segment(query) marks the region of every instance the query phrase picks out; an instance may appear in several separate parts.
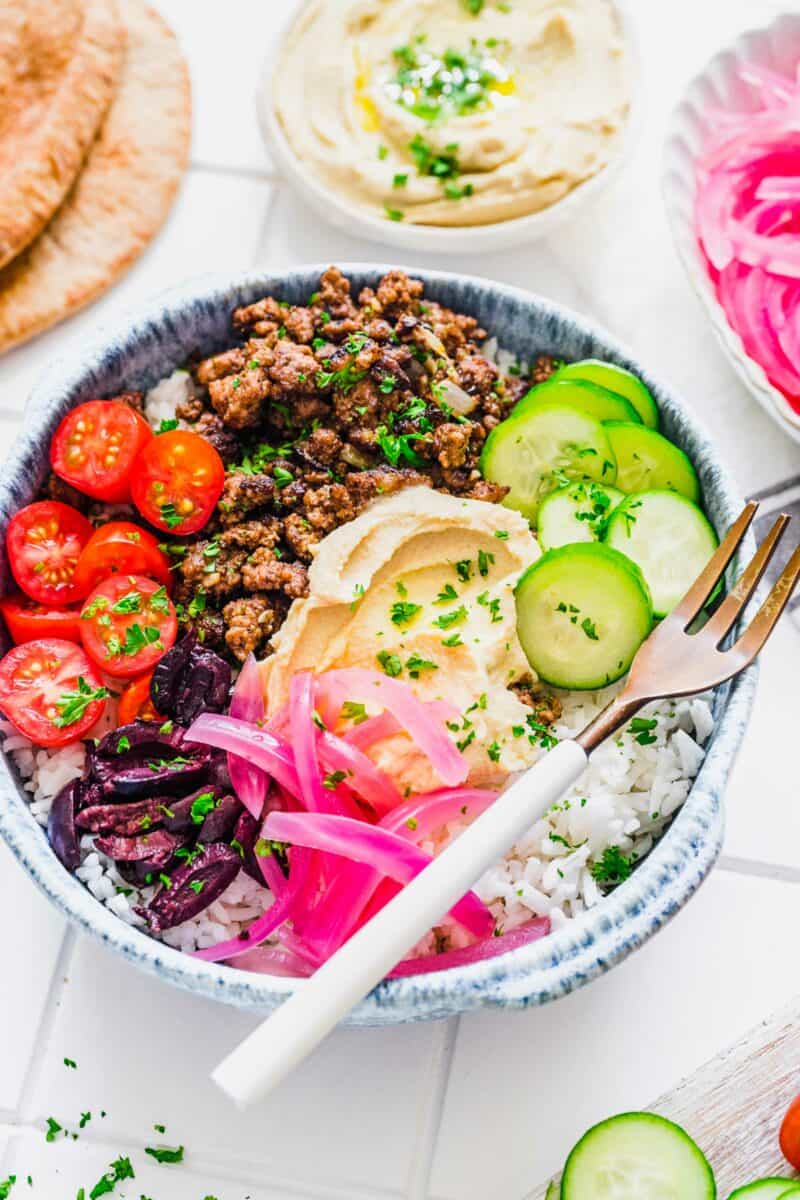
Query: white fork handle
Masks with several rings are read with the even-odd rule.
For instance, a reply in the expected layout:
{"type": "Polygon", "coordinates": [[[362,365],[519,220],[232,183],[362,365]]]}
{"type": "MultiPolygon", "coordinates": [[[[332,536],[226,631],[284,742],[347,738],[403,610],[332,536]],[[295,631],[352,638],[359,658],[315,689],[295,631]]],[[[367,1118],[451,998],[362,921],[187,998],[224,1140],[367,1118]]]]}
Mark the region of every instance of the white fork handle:
{"type": "Polygon", "coordinates": [[[563,741],[525,773],[428,866],[306,981],[299,982],[297,991],[226,1058],[211,1075],[214,1081],[241,1107],[251,1104],[271,1091],[408,952],[496,860],[501,858],[579,776],[587,764],[587,755],[575,741],[563,741]]]}

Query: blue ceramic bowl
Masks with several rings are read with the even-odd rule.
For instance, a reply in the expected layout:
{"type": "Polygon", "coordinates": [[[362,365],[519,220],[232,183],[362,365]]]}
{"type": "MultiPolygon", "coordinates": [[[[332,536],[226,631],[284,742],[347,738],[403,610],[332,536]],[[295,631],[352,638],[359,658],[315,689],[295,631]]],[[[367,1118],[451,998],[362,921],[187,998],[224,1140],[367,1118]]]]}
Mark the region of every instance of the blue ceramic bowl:
{"type": "MultiPolygon", "coordinates": [[[[690,898],[712,866],[720,850],[723,828],[722,799],[728,774],[749,717],[756,683],[752,669],[715,696],[716,726],[703,767],[683,808],[657,847],[625,883],[593,909],[545,940],[475,965],[381,983],[350,1016],[352,1024],[387,1024],[442,1017],[482,1007],[539,1005],[563,995],[612,967],[656,933],[690,898]]],[[[199,279],[166,294],[150,307],[50,368],[28,402],[24,428],[0,477],[0,534],[17,508],[31,501],[47,472],[49,440],[59,420],[76,403],[129,388],[148,388],[195,352],[207,355],[231,343],[230,312],[270,292],[299,304],[316,288],[321,268],[307,267],[276,276],[265,274],[199,279]]],[[[743,502],[718,459],[712,442],[685,405],[607,334],[572,312],[535,295],[480,279],[435,272],[414,271],[426,284],[430,295],[455,309],[473,314],[502,345],[526,360],[541,352],[573,360],[596,356],[629,368],[643,378],[659,402],[665,433],[688,453],[699,473],[707,511],[718,530],[723,530],[740,510],[743,502]]],[[[249,1011],[268,1012],[298,985],[294,981],[243,972],[201,962],[165,946],[121,922],[60,865],[28,809],[20,781],[9,761],[0,764],[0,834],[37,885],[75,924],[142,969],[178,987],[249,1011]]],[[[342,267],[358,287],[375,284],[386,268],[359,264],[342,267]]],[[[8,565],[0,561],[0,591],[9,587],[8,565]]]]}

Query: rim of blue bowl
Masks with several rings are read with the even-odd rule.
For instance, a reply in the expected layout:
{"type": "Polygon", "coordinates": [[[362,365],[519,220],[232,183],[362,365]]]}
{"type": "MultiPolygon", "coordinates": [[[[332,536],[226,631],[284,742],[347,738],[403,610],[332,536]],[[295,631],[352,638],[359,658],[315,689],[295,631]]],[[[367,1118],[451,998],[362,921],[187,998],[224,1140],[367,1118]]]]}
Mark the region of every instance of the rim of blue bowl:
{"type": "MultiPolygon", "coordinates": [[[[440,1018],[480,1008],[537,1006],[561,997],[609,970],[665,925],[697,890],[720,853],[723,833],[722,793],[751,711],[758,671],[753,667],[715,693],[715,726],[705,760],[685,802],[664,836],[628,879],[601,902],[543,940],[471,965],[381,982],[348,1017],[348,1025],[379,1025],[440,1018]]],[[[147,374],[148,349],[170,335],[177,319],[229,310],[250,298],[296,286],[313,287],[326,265],[313,264],[274,273],[259,271],[203,276],[162,293],[149,304],[104,328],[89,345],[78,345],[49,368],[32,393],[25,412],[25,425],[0,476],[0,525],[22,502],[20,491],[32,492],[45,469],[40,451],[63,413],[78,398],[95,371],[116,374],[121,382],[130,371],[147,374]]],[[[190,992],[245,1010],[266,1013],[304,982],[250,973],[201,961],[157,941],[120,920],[60,865],[31,813],[15,769],[4,753],[0,767],[0,835],[37,886],[71,922],[146,972],[190,992]]],[[[728,523],[744,503],[703,426],[672,391],[651,376],[627,347],[598,325],[566,307],[522,289],[467,275],[367,263],[342,263],[343,274],[373,283],[389,269],[403,269],[423,282],[435,297],[437,285],[486,292],[494,302],[529,307],[541,319],[570,325],[595,342],[606,358],[636,371],[655,394],[667,422],[681,426],[681,440],[697,467],[704,490],[713,492],[718,524],[728,523]]],[[[0,564],[0,587],[4,590],[8,575],[6,564],[0,564]]],[[[173,359],[173,367],[185,359],[185,350],[173,359]]]]}

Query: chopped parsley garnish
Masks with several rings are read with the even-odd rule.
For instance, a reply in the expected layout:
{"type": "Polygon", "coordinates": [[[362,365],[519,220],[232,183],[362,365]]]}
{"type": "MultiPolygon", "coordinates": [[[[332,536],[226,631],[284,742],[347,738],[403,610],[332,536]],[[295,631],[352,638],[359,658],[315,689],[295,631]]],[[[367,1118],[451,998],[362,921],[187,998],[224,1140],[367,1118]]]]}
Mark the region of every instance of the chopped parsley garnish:
{"type": "Polygon", "coordinates": [[[399,173],[394,175],[392,184],[393,188],[401,188],[406,186],[408,181],[408,173],[399,173]]]}
{"type": "Polygon", "coordinates": [[[468,582],[471,577],[472,571],[472,564],[470,560],[467,559],[458,561],[455,565],[456,572],[461,582],[468,582]]]}
{"type": "Polygon", "coordinates": [[[509,538],[509,534],[507,530],[494,530],[494,535],[497,539],[502,540],[506,540],[509,538]]]}
{"type": "Polygon", "coordinates": [[[96,1200],[100,1197],[114,1192],[117,1182],[135,1178],[135,1174],[129,1157],[122,1157],[112,1162],[109,1169],[94,1186],[89,1194],[90,1200],[96,1200]]]}
{"type": "Polygon", "coordinates": [[[434,624],[441,629],[448,629],[455,625],[464,621],[467,616],[467,608],[462,604],[458,608],[447,613],[443,613],[435,619],[434,624]]]}
{"type": "Polygon", "coordinates": [[[279,465],[275,467],[273,474],[273,479],[277,488],[281,489],[294,481],[294,477],[291,471],[279,465]]]}
{"type": "Polygon", "coordinates": [[[346,773],[341,770],[336,770],[325,775],[323,779],[323,786],[328,790],[334,791],[346,778],[346,773]]]}
{"type": "Polygon", "coordinates": [[[125,655],[134,655],[152,644],[160,648],[160,630],[154,626],[141,626],[136,622],[127,628],[124,642],[122,642],[116,634],[110,636],[106,644],[107,653],[109,657],[125,655]]]}
{"type": "Polygon", "coordinates": [[[377,149],[377,156],[379,160],[383,161],[388,157],[389,149],[384,145],[379,145],[377,149]]]}
{"type": "Polygon", "coordinates": [[[405,215],[404,211],[385,204],[385,213],[389,220],[396,222],[404,220],[405,215]]]}
{"type": "Polygon", "coordinates": [[[88,620],[95,616],[98,612],[108,607],[109,601],[105,596],[99,595],[81,612],[81,619],[88,620]]]}
{"type": "Polygon", "coordinates": [[[134,591],[130,591],[124,595],[115,603],[111,607],[111,612],[119,614],[126,614],[135,613],[141,611],[142,596],[140,592],[134,591]]]}
{"type": "Polygon", "coordinates": [[[406,661],[406,667],[412,679],[418,679],[423,671],[434,670],[438,669],[437,663],[426,659],[415,653],[406,661]]]}
{"type": "Polygon", "coordinates": [[[401,627],[409,625],[418,615],[422,610],[422,605],[417,604],[407,601],[402,600],[393,603],[390,610],[391,616],[391,620],[396,626],[401,627]]]}
{"type": "Polygon", "coordinates": [[[80,1113],[79,1128],[82,1129],[91,1121],[92,1115],[90,1111],[80,1113]]]}
{"type": "Polygon", "coordinates": [[[412,445],[414,441],[425,440],[421,433],[413,433],[397,435],[390,433],[386,425],[379,425],[376,430],[376,436],[378,444],[386,460],[395,467],[403,460],[416,467],[423,466],[425,462],[414,450],[412,445]]]}
{"type": "Polygon", "coordinates": [[[47,1142],[51,1143],[55,1141],[58,1134],[64,1130],[61,1124],[51,1117],[46,1118],[47,1130],[45,1136],[47,1142]]]}
{"type": "Polygon", "coordinates": [[[452,585],[448,583],[444,587],[438,594],[433,603],[438,605],[451,602],[458,599],[458,594],[456,590],[452,585]]]}
{"type": "Polygon", "coordinates": [[[460,172],[457,154],[458,150],[458,143],[449,143],[443,153],[438,153],[436,149],[418,133],[408,147],[411,154],[415,161],[419,174],[425,176],[431,176],[441,179],[454,178],[458,176],[460,172]]]}
{"type": "Polygon", "coordinates": [[[12,1188],[16,1183],[16,1175],[13,1174],[8,1176],[6,1180],[0,1183],[0,1200],[8,1200],[12,1188]]]}
{"type": "Polygon", "coordinates": [[[176,756],[171,759],[163,759],[148,761],[146,765],[151,771],[155,772],[160,770],[179,769],[185,766],[191,765],[191,759],[181,756],[176,756]]]}
{"type": "MultiPolygon", "coordinates": [[[[473,41],[470,49],[464,53],[450,47],[440,53],[429,51],[419,44],[398,46],[392,53],[397,66],[396,75],[384,85],[390,99],[432,125],[451,116],[463,116],[488,109],[492,91],[509,90],[509,76],[497,59],[483,52],[473,41]]],[[[421,170],[421,174],[437,174],[433,171],[421,170]]]]}
{"type": "Polygon", "coordinates": [[[363,703],[350,701],[344,701],[340,715],[344,719],[352,720],[356,724],[362,723],[368,719],[366,707],[363,703]]]}
{"type": "Polygon", "coordinates": [[[479,573],[483,578],[488,575],[490,565],[494,564],[495,560],[494,555],[482,549],[478,553],[478,567],[479,573]]]}
{"type": "Polygon", "coordinates": [[[177,419],[162,419],[157,432],[160,434],[177,429],[179,423],[177,419]]]}
{"type": "Polygon", "coordinates": [[[356,584],[354,588],[354,597],[350,604],[350,609],[351,613],[355,611],[365,594],[365,588],[363,584],[356,584]]]}
{"type": "Polygon", "coordinates": [[[200,614],[206,610],[206,595],[203,589],[199,588],[187,607],[187,611],[190,617],[197,618],[200,614]]]}
{"type": "Polygon", "coordinates": [[[483,10],[484,4],[484,0],[461,0],[462,6],[469,13],[476,16],[483,10]]]}
{"type": "Polygon", "coordinates": [[[599,639],[596,629],[595,623],[586,616],[581,623],[581,628],[589,639],[597,642],[599,639]]]}
{"type": "Polygon", "coordinates": [[[175,528],[182,523],[184,518],[178,514],[174,504],[169,502],[160,506],[159,513],[161,520],[166,524],[169,529],[175,528]]]}
{"type": "Polygon", "coordinates": [[[395,654],[386,651],[382,651],[377,654],[377,660],[385,673],[391,677],[396,677],[400,675],[402,671],[402,663],[399,657],[395,654]]]}
{"type": "Polygon", "coordinates": [[[657,727],[657,719],[646,719],[637,717],[632,719],[627,731],[633,735],[635,741],[641,745],[646,745],[654,743],[658,740],[656,736],[652,731],[657,727]]]}
{"type": "Polygon", "coordinates": [[[633,864],[633,859],[622,852],[618,846],[609,846],[604,851],[600,860],[589,865],[589,869],[594,879],[601,883],[617,883],[622,882],[630,876],[633,864]]]}
{"type": "Polygon", "coordinates": [[[487,754],[491,761],[496,762],[500,761],[501,749],[499,744],[495,739],[487,748],[487,754]]]}
{"type": "Polygon", "coordinates": [[[64,728],[80,720],[84,715],[88,706],[94,702],[106,699],[110,694],[108,689],[102,685],[93,690],[83,677],[79,675],[77,683],[77,691],[65,692],[55,704],[61,714],[51,722],[58,728],[64,728]]]}
{"type": "Polygon", "coordinates": [[[208,791],[203,793],[196,797],[191,807],[190,813],[192,822],[198,825],[202,824],[205,817],[217,807],[218,803],[213,792],[208,791]]]}
{"type": "Polygon", "coordinates": [[[459,751],[463,753],[468,746],[474,741],[476,735],[475,730],[471,730],[464,739],[456,743],[459,751]]]}
{"type": "Polygon", "coordinates": [[[182,1162],[184,1157],[184,1147],[180,1146],[176,1148],[160,1147],[145,1147],[145,1153],[152,1157],[160,1164],[172,1164],[182,1162]]]}
{"type": "Polygon", "coordinates": [[[378,386],[378,390],[385,395],[390,395],[395,388],[397,382],[395,376],[391,374],[388,374],[383,377],[378,386]]]}
{"type": "Polygon", "coordinates": [[[460,634],[457,632],[443,639],[442,640],[442,645],[448,648],[452,648],[464,645],[460,634]]]}
{"type": "Polygon", "coordinates": [[[205,880],[193,880],[195,881],[190,881],[189,886],[192,891],[196,894],[200,894],[205,886],[205,880]]]}

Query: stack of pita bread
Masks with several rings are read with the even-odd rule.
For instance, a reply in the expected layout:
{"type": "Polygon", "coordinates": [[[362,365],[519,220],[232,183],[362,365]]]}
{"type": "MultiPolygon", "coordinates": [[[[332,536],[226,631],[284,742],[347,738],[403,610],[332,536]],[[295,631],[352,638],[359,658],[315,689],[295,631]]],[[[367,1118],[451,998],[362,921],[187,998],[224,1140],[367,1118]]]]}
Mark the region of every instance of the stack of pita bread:
{"type": "Polygon", "coordinates": [[[0,0],[0,352],[24,341],[81,308],[112,285],[154,237],[172,205],[188,157],[191,107],[187,69],[172,31],[142,0],[0,0]]]}

